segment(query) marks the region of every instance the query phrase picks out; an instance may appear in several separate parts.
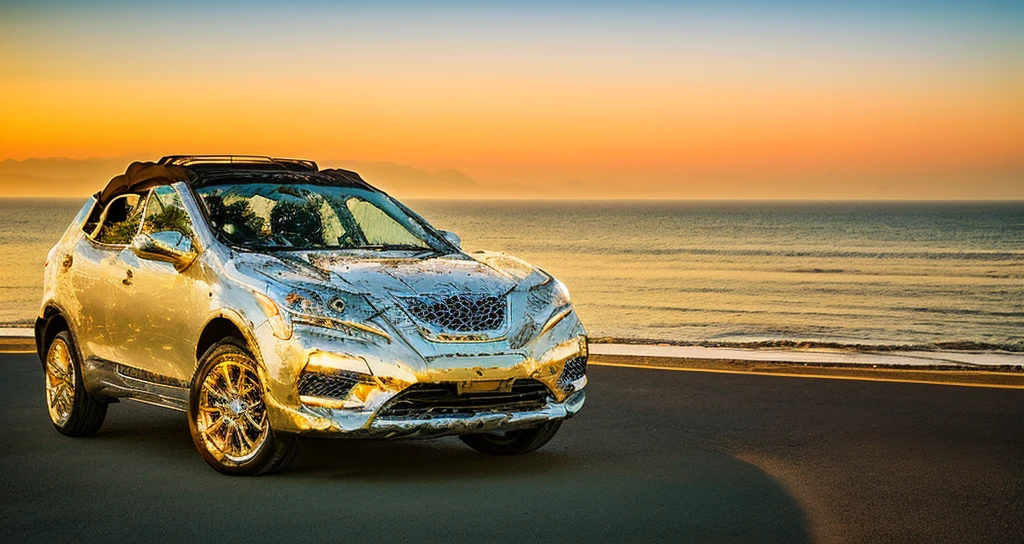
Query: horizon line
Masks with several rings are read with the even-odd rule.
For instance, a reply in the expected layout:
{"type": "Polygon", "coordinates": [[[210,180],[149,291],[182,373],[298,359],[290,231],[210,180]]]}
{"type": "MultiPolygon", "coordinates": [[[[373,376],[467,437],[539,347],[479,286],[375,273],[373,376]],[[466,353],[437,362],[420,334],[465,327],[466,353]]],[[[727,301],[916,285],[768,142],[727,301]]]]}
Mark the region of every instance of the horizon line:
{"type": "MultiPolygon", "coordinates": [[[[629,201],[640,202],[663,201],[738,202],[903,202],[926,203],[1024,203],[1024,198],[995,199],[991,198],[798,198],[758,198],[726,197],[588,197],[581,198],[567,197],[450,197],[408,196],[402,198],[407,200],[472,201],[570,201],[574,202],[587,201],[629,201]]],[[[1,200],[41,200],[74,200],[91,198],[94,194],[80,196],[66,195],[62,196],[46,195],[0,195],[1,200]]],[[[394,197],[392,193],[385,192],[390,196],[394,197]]]]}

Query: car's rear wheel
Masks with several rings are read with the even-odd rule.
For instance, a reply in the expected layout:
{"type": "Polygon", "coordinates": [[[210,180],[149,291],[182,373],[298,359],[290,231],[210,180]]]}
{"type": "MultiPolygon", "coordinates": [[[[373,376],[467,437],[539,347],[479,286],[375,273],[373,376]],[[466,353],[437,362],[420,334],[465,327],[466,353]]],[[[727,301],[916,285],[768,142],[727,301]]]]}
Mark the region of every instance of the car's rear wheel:
{"type": "Polygon", "coordinates": [[[527,453],[537,450],[551,440],[561,426],[562,420],[554,420],[534,428],[498,433],[485,433],[460,435],[460,439],[475,450],[492,455],[514,455],[527,453]]]}
{"type": "Polygon", "coordinates": [[[193,441],[200,454],[209,465],[220,472],[233,475],[260,475],[278,470],[290,461],[296,449],[294,437],[274,432],[270,424],[265,401],[265,392],[255,360],[241,343],[231,337],[212,346],[203,356],[191,386],[189,405],[189,422],[193,441]]]}
{"type": "Polygon", "coordinates": [[[54,337],[47,348],[44,368],[46,399],[49,417],[57,431],[67,436],[77,437],[91,435],[98,431],[104,421],[108,404],[104,399],[85,390],[81,374],[81,370],[76,350],[70,335],[67,331],[62,331],[54,337]]]}

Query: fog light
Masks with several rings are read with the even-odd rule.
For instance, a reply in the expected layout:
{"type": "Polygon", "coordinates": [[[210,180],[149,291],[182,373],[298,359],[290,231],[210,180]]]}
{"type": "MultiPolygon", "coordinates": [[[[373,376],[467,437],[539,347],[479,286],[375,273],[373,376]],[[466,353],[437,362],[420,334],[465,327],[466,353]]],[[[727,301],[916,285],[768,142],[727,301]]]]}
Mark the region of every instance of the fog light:
{"type": "Polygon", "coordinates": [[[315,372],[328,374],[343,371],[351,372],[359,374],[373,375],[364,358],[357,356],[320,351],[316,351],[309,355],[308,361],[305,367],[304,371],[309,372],[315,372]]]}

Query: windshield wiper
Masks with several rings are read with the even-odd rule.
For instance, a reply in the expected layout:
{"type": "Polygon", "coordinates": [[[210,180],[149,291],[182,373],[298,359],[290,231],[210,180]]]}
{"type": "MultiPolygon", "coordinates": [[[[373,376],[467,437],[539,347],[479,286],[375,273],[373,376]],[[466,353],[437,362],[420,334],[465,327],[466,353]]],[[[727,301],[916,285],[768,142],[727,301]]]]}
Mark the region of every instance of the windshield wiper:
{"type": "Polygon", "coordinates": [[[389,250],[422,251],[427,251],[436,252],[437,250],[433,248],[409,244],[371,244],[356,246],[346,249],[360,249],[384,251],[389,250]]]}

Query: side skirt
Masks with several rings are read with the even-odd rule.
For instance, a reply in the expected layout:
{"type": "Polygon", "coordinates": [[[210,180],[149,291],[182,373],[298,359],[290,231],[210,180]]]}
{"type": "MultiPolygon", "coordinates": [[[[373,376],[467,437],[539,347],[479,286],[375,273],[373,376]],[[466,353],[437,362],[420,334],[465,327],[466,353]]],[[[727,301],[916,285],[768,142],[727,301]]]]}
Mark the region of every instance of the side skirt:
{"type": "Polygon", "coordinates": [[[117,398],[123,398],[185,412],[188,408],[189,387],[186,382],[99,358],[88,358],[83,365],[83,379],[86,390],[92,393],[117,398]]]}

